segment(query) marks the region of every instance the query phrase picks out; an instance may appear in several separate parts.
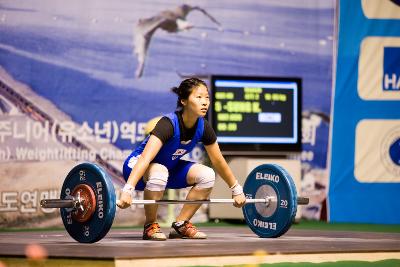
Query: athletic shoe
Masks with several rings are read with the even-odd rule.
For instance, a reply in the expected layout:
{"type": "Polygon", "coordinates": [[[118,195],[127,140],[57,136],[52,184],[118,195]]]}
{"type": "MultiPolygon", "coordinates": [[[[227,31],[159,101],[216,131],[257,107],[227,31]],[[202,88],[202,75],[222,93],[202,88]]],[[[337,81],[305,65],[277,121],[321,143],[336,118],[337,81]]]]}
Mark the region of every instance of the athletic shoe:
{"type": "Polygon", "coordinates": [[[150,223],[145,225],[144,227],[143,236],[143,240],[147,240],[164,241],[166,240],[166,236],[165,235],[161,230],[159,224],[155,222],[156,223],[150,223]]]}
{"type": "Polygon", "coordinates": [[[176,222],[172,223],[171,230],[169,236],[170,239],[178,238],[191,239],[204,239],[208,238],[206,234],[197,230],[197,229],[191,222],[187,221],[183,221],[181,222],[176,222]]]}

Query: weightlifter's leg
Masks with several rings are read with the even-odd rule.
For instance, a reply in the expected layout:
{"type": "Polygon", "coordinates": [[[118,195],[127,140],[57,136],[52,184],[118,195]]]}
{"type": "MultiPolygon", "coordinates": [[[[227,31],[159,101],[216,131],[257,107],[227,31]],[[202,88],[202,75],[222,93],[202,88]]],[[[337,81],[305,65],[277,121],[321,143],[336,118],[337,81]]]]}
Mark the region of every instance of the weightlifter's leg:
{"type": "MultiPolygon", "coordinates": [[[[188,200],[199,200],[208,199],[214,185],[215,179],[215,173],[213,169],[204,165],[200,164],[193,164],[189,170],[187,176],[187,183],[190,185],[194,185],[189,192],[186,198],[188,200]]],[[[201,204],[185,204],[176,219],[178,221],[186,220],[188,221],[192,218],[196,211],[200,208],[201,204]]]]}
{"type": "MultiPolygon", "coordinates": [[[[156,163],[151,163],[146,173],[144,178],[146,185],[144,192],[144,199],[149,200],[159,200],[162,198],[168,179],[168,169],[163,165],[156,163]]],[[[143,235],[143,239],[158,240],[166,240],[166,236],[162,233],[159,225],[157,222],[157,214],[158,204],[154,204],[150,205],[144,205],[145,213],[145,223],[143,235]]]]}
{"type": "MultiPolygon", "coordinates": [[[[194,185],[189,192],[186,198],[188,200],[199,200],[208,199],[214,185],[215,179],[215,172],[210,168],[201,164],[193,164],[190,168],[187,174],[187,183],[190,185],[194,185]]],[[[206,238],[207,236],[203,233],[199,231],[189,222],[197,210],[200,208],[201,204],[184,204],[182,209],[172,226],[175,231],[171,231],[170,238],[206,238]]]]}
{"type": "MultiPolygon", "coordinates": [[[[145,224],[153,223],[157,221],[157,216],[158,204],[147,204],[149,205],[144,205],[145,213],[145,224]]],[[[162,199],[164,192],[165,191],[152,191],[145,189],[144,192],[144,199],[147,200],[158,200],[162,199]]]]}

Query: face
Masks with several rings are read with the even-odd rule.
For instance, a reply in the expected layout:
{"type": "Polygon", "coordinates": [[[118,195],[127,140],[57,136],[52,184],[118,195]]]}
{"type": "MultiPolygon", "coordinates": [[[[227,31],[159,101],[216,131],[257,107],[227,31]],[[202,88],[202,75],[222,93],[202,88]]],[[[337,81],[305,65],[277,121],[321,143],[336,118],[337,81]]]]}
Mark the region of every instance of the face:
{"type": "Polygon", "coordinates": [[[207,88],[203,85],[199,85],[198,87],[194,88],[190,95],[189,95],[188,99],[184,100],[182,100],[182,103],[184,107],[184,111],[186,111],[198,117],[200,116],[203,117],[205,116],[209,107],[210,101],[208,92],[207,88]]]}

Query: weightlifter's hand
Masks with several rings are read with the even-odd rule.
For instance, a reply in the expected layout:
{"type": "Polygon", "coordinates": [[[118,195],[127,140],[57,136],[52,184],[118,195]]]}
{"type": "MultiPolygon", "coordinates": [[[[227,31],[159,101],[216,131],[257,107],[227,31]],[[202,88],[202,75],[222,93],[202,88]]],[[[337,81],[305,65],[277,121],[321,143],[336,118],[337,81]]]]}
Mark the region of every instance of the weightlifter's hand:
{"type": "Polygon", "coordinates": [[[127,207],[131,206],[132,200],[132,196],[133,188],[130,184],[126,184],[122,190],[122,193],[119,200],[117,200],[117,206],[122,209],[129,208],[127,207]]]}
{"type": "Polygon", "coordinates": [[[242,193],[239,195],[233,196],[234,201],[235,201],[233,205],[238,208],[240,208],[244,206],[246,201],[246,199],[244,193],[242,193]]]}
{"type": "Polygon", "coordinates": [[[231,187],[232,193],[232,197],[235,202],[232,204],[236,207],[239,208],[243,206],[245,204],[246,200],[245,195],[244,195],[242,186],[237,182],[231,187]]]}

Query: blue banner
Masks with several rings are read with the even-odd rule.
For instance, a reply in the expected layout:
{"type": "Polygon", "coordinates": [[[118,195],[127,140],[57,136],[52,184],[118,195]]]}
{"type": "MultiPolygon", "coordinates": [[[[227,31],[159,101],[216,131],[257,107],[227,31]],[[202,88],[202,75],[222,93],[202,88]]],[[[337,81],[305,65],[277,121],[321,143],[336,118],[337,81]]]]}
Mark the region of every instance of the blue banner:
{"type": "Polygon", "coordinates": [[[400,220],[399,206],[400,180],[400,73],[399,65],[400,59],[400,6],[398,1],[377,1],[364,0],[360,1],[340,1],[339,34],[337,67],[336,74],[336,86],[334,96],[333,118],[331,152],[331,168],[329,188],[329,220],[335,222],[354,222],[399,224],[400,220]]]}

